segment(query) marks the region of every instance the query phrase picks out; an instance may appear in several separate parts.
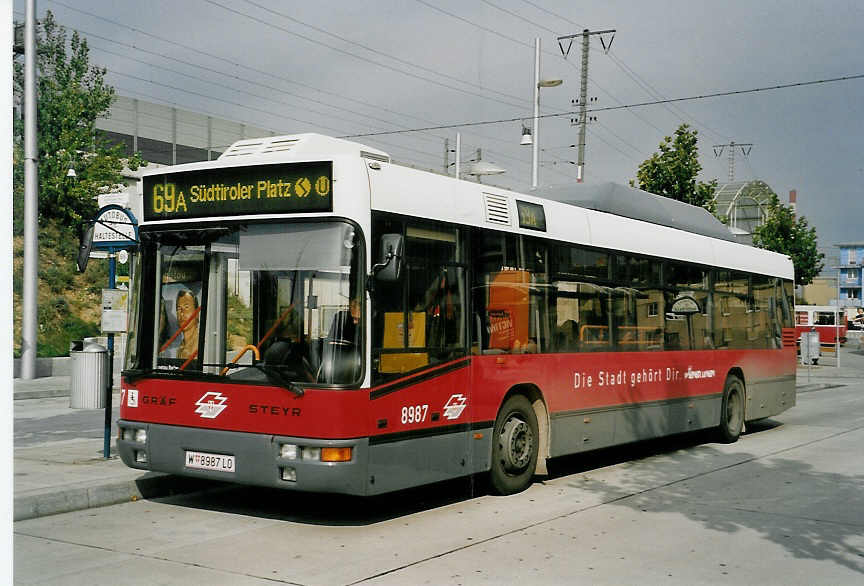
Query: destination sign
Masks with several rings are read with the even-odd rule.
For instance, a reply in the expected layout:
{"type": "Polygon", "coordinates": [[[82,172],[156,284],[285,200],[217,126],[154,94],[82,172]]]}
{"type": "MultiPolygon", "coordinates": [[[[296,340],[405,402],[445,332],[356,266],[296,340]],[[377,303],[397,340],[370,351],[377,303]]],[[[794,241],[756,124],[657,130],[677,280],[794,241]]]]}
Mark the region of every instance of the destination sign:
{"type": "Polygon", "coordinates": [[[276,213],[300,213],[332,211],[332,162],[288,163],[209,169],[144,176],[144,220],[151,220],[276,213]]]}
{"type": "Polygon", "coordinates": [[[516,200],[520,228],[524,228],[546,232],[546,222],[544,209],[542,205],[516,200]]]}

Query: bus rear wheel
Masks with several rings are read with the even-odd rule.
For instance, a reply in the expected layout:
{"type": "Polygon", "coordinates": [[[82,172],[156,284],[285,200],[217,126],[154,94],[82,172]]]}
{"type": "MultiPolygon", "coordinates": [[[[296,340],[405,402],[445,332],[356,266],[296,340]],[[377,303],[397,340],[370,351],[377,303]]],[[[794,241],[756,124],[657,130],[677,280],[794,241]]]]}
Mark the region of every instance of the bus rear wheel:
{"type": "Polygon", "coordinates": [[[718,440],[724,443],[733,443],[737,441],[742,431],[745,417],[745,394],[743,380],[731,374],[726,380],[724,388],[721,409],[721,420],[717,430],[718,440]]]}
{"type": "Polygon", "coordinates": [[[505,495],[513,494],[526,489],[530,485],[537,462],[539,443],[538,425],[536,416],[529,400],[521,395],[514,395],[506,401],[500,411],[494,427],[490,476],[491,488],[496,494],[505,495]]]}

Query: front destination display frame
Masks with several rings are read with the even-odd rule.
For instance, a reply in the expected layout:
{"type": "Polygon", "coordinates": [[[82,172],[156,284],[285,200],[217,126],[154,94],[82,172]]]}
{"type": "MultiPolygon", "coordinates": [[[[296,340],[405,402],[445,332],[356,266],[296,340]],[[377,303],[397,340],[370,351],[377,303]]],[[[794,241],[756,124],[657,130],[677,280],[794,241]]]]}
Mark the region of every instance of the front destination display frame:
{"type": "Polygon", "coordinates": [[[327,212],[332,211],[332,161],[319,162],[287,163],[206,169],[149,175],[143,178],[144,196],[144,217],[145,221],[259,214],[327,212]]]}

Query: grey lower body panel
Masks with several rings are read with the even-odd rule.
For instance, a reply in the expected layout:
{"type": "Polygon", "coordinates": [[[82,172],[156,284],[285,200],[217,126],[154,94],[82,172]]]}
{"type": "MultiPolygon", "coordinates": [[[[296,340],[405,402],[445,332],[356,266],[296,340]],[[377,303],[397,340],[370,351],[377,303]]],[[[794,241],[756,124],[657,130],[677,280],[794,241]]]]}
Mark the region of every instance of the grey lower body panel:
{"type": "Polygon", "coordinates": [[[776,415],[794,406],[796,402],[795,376],[788,376],[751,382],[747,385],[746,392],[747,396],[746,413],[746,420],[756,420],[776,415]]]}
{"type": "Polygon", "coordinates": [[[374,495],[468,475],[489,469],[492,428],[472,429],[468,426],[442,433],[424,433],[341,440],[323,440],[143,423],[120,420],[118,424],[123,434],[129,429],[145,429],[148,436],[144,444],[119,438],[117,442],[117,450],[126,465],[135,468],[219,481],[292,490],[357,495],[374,495]],[[305,447],[352,447],[352,461],[333,463],[280,457],[280,446],[287,443],[305,447]],[[234,472],[226,472],[189,468],[186,464],[186,451],[235,456],[234,472]],[[290,466],[297,478],[293,481],[283,480],[281,470],[290,466]]]}
{"type": "Polygon", "coordinates": [[[369,494],[377,494],[469,475],[488,470],[490,465],[492,427],[480,429],[461,429],[444,434],[391,440],[386,437],[371,439],[369,449],[369,473],[370,481],[369,494]]]}
{"type": "Polygon", "coordinates": [[[213,480],[294,490],[361,495],[367,494],[368,438],[345,440],[313,440],[302,438],[143,423],[119,420],[120,429],[147,429],[147,440],[143,444],[132,441],[117,440],[117,448],[123,461],[130,467],[213,480]],[[307,447],[352,447],[352,460],[348,462],[323,462],[312,460],[280,458],[280,446],[286,443],[307,447]],[[236,465],[233,472],[194,469],[186,466],[186,451],[235,456],[236,465]],[[296,481],[282,480],[283,467],[292,467],[296,475],[296,481]],[[138,461],[140,451],[146,452],[146,464],[138,461]]]}
{"type": "Polygon", "coordinates": [[[550,455],[552,457],[598,449],[713,427],[719,425],[722,394],[624,405],[606,408],[574,411],[553,415],[551,419],[551,432],[550,455]]]}

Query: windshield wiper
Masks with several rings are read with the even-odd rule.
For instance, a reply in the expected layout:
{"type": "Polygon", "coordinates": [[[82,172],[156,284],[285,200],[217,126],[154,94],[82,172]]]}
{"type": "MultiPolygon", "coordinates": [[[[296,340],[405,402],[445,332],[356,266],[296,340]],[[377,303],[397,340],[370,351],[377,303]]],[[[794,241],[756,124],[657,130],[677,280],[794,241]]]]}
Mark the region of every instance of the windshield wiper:
{"type": "Polygon", "coordinates": [[[142,378],[153,375],[166,376],[172,376],[178,378],[194,378],[202,376],[203,373],[196,371],[186,371],[176,368],[172,369],[152,368],[145,368],[141,369],[128,369],[121,371],[121,376],[125,378],[130,384],[142,378]]]}
{"type": "Polygon", "coordinates": [[[298,396],[303,396],[305,391],[300,384],[284,377],[277,367],[260,363],[250,364],[227,363],[224,368],[232,369],[241,367],[250,368],[254,368],[262,372],[266,376],[268,381],[281,387],[298,396]]]}
{"type": "Polygon", "coordinates": [[[298,383],[285,378],[278,368],[263,364],[254,364],[253,366],[266,374],[271,382],[275,382],[292,393],[298,396],[304,396],[304,388],[298,383]]]}

